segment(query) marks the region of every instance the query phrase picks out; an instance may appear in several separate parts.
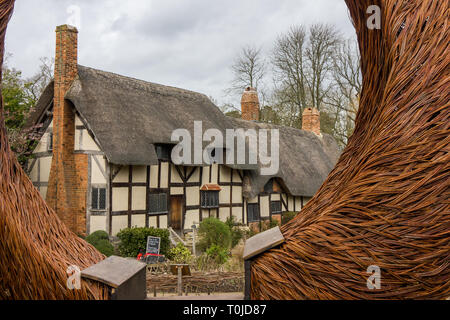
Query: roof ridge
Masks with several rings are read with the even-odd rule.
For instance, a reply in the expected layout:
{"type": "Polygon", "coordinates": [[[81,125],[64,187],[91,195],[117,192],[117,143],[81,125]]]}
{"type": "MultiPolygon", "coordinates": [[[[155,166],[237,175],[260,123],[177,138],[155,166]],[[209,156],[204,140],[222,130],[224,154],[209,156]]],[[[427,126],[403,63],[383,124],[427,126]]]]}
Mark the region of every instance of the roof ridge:
{"type": "Polygon", "coordinates": [[[153,86],[157,88],[175,91],[179,91],[180,93],[184,93],[192,95],[201,96],[209,99],[205,94],[191,90],[162,84],[148,81],[140,79],[133,77],[127,76],[112,72],[85,66],[78,64],[78,68],[80,68],[93,71],[107,75],[109,75],[124,81],[132,81],[139,84],[144,85],[149,85],[153,86]]]}

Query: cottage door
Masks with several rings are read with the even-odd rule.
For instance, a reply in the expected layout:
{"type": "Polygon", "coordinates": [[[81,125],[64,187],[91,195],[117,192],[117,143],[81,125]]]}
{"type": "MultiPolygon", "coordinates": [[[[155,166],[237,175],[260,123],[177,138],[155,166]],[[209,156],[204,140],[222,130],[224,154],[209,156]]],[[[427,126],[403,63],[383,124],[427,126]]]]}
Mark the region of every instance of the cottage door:
{"type": "Polygon", "coordinates": [[[181,196],[171,196],[171,202],[170,200],[171,205],[170,212],[170,226],[175,230],[182,230],[182,219],[183,201],[183,197],[181,196]]]}

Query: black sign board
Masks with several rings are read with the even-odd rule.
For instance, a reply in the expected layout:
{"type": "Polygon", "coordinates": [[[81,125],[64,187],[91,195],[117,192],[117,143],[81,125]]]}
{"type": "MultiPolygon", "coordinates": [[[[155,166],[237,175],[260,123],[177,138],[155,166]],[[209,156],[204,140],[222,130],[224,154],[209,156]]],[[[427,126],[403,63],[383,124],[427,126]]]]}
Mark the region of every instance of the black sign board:
{"type": "Polygon", "coordinates": [[[147,253],[154,254],[159,254],[160,252],[160,246],[161,238],[159,237],[155,237],[149,236],[147,240],[146,254],[147,253]]]}

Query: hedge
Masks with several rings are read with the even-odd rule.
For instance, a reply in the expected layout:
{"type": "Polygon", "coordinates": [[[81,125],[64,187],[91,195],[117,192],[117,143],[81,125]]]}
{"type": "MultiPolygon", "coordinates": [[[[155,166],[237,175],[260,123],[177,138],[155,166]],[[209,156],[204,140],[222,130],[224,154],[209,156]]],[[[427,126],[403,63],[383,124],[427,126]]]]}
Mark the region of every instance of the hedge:
{"type": "Polygon", "coordinates": [[[160,254],[167,255],[170,246],[169,233],[168,229],[161,229],[150,227],[152,228],[127,228],[120,231],[117,235],[120,241],[118,248],[121,255],[125,257],[135,257],[141,252],[146,252],[147,238],[148,236],[159,237],[161,238],[160,250],[160,254]]]}

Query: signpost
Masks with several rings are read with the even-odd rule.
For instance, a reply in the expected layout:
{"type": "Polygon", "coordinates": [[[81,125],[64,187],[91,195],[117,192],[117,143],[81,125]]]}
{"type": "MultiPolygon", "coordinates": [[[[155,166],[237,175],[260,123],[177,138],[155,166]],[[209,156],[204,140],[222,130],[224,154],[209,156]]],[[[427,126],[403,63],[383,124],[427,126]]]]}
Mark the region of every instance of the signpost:
{"type": "Polygon", "coordinates": [[[148,254],[152,254],[159,255],[160,253],[160,249],[161,239],[160,237],[156,237],[148,236],[147,240],[146,253],[148,254]]]}

